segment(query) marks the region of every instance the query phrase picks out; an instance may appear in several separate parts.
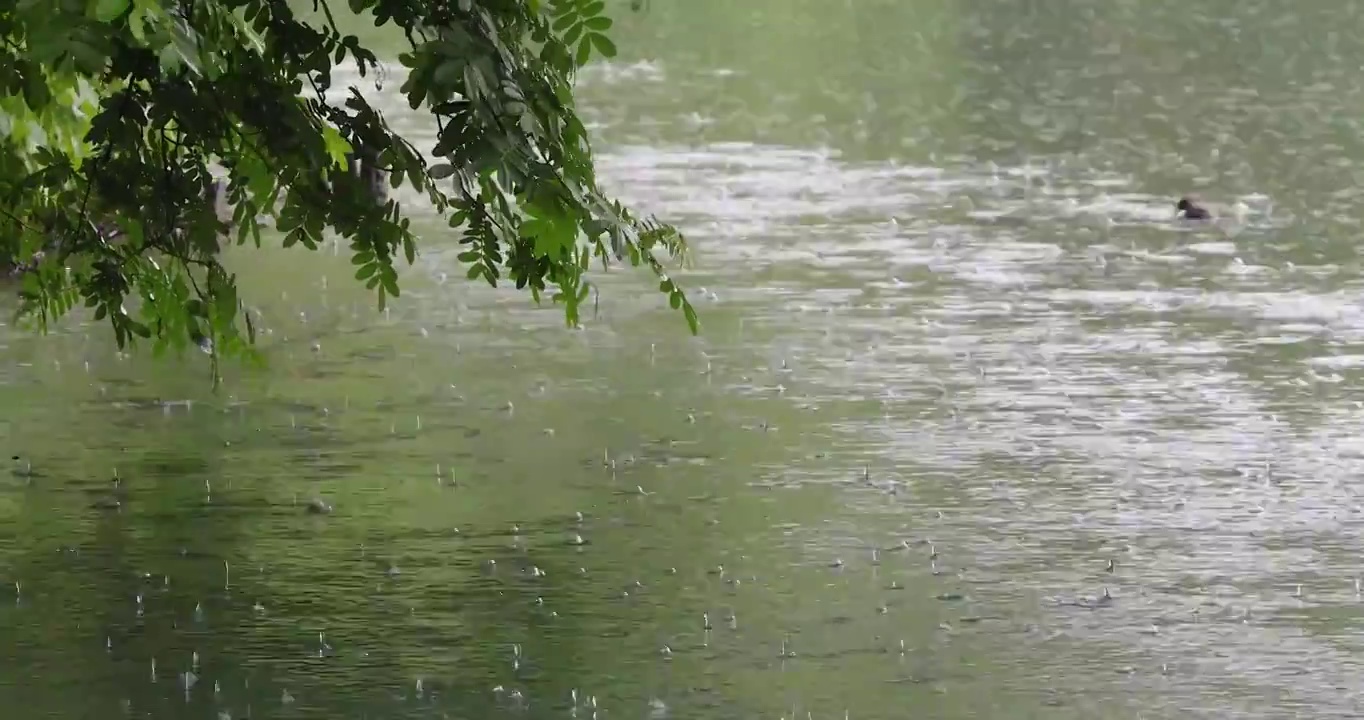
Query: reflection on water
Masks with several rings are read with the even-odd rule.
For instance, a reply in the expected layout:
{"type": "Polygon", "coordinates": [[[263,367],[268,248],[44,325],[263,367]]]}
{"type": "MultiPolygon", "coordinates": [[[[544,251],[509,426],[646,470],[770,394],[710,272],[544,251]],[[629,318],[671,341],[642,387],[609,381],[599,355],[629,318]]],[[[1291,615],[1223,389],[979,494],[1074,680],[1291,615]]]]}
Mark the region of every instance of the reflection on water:
{"type": "MultiPolygon", "coordinates": [[[[606,181],[631,203],[680,222],[696,242],[700,267],[687,273],[706,333],[694,340],[638,274],[611,272],[587,328],[565,332],[558,310],[467,283],[437,226],[399,304],[378,316],[341,256],[243,252],[244,295],[259,300],[269,371],[238,370],[221,396],[208,394],[202,361],[115,355],[102,334],[75,323],[48,339],[6,331],[0,377],[7,454],[21,456],[0,487],[0,659],[0,699],[37,717],[944,717],[1357,717],[1361,497],[1358,381],[1364,326],[1355,253],[1358,34],[1344,32],[1356,12],[1259,3],[1067,3],[1071,12],[1004,3],[853,2],[795,12],[775,4],[655,3],[649,14],[621,19],[622,46],[651,54],[589,68],[582,89],[606,181]],[[1172,203],[1187,190],[1223,206],[1215,224],[1178,223],[1172,203]],[[725,44],[751,24],[765,33],[725,44]]],[[[395,99],[389,119],[418,137],[429,132],[395,99]]]]}

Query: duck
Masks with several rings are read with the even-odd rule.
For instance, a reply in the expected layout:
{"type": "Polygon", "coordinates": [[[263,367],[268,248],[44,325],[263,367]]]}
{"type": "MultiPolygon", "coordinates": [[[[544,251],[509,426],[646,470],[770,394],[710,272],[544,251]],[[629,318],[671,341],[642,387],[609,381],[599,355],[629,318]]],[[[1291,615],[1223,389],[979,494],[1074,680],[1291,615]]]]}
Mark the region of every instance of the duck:
{"type": "Polygon", "coordinates": [[[1187,196],[1181,198],[1176,205],[1176,213],[1178,217],[1189,220],[1208,220],[1212,219],[1212,215],[1209,210],[1197,204],[1187,196]]]}

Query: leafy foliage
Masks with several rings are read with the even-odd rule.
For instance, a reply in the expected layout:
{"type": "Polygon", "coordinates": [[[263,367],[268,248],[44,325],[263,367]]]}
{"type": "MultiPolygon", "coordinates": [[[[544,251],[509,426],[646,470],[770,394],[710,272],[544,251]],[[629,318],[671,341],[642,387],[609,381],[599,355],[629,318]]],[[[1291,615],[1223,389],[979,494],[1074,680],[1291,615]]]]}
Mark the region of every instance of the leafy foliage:
{"type": "Polygon", "coordinates": [[[696,333],[696,313],[666,273],[659,252],[684,260],[688,246],[675,229],[651,219],[639,219],[598,190],[587,133],[573,108],[574,73],[593,57],[615,54],[602,0],[349,0],[349,10],[401,29],[411,48],[398,59],[409,71],[402,90],[412,108],[428,109],[440,129],[430,165],[354,88],[340,104],[326,100],[336,66],[353,61],[362,76],[378,71],[377,58],[356,36],[341,33],[327,0],[313,0],[316,20],[303,19],[283,0],[7,0],[0,10],[0,261],[22,268],[22,311],[43,327],[81,303],[110,322],[120,347],[135,338],[152,338],[158,351],[196,341],[217,355],[248,350],[255,332],[237,294],[235,278],[217,261],[220,241],[261,244],[263,226],[271,220],[285,244],[316,249],[329,232],[349,241],[358,280],[377,293],[379,307],[400,294],[396,259],[414,260],[418,241],[397,202],[377,194],[352,162],[370,163],[396,187],[409,183],[443,213],[462,246],[469,277],[495,284],[507,277],[537,299],[550,288],[572,326],[590,289],[585,276],[593,258],[648,266],[696,333]],[[215,166],[224,178],[231,219],[215,211],[215,166]]]}

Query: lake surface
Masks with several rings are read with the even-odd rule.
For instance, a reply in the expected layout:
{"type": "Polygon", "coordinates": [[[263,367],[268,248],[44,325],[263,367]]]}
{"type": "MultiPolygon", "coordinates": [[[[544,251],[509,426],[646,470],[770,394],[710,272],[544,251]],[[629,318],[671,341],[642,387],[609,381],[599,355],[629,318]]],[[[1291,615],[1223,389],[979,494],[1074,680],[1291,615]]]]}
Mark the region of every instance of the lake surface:
{"type": "MultiPolygon", "coordinates": [[[[400,301],[379,314],[343,254],[244,250],[231,256],[264,327],[268,369],[233,367],[215,396],[203,356],[118,355],[106,329],[73,319],[48,338],[0,327],[0,434],[18,472],[0,476],[0,702],[20,717],[257,718],[1212,718],[1357,717],[1363,712],[1364,442],[1364,282],[1356,250],[1364,214],[1364,9],[1250,0],[1119,2],[650,0],[639,14],[616,2],[619,60],[585,70],[580,94],[612,192],[689,232],[698,266],[681,274],[703,318],[695,339],[642,272],[611,272],[583,330],[564,330],[560,311],[464,281],[451,234],[433,221],[400,301]],[[1227,209],[1211,227],[1174,223],[1173,202],[1187,191],[1227,209]],[[335,506],[328,516],[305,511],[314,496],[335,506]]],[[[416,141],[432,131],[407,111],[394,78],[371,94],[416,141]]]]}

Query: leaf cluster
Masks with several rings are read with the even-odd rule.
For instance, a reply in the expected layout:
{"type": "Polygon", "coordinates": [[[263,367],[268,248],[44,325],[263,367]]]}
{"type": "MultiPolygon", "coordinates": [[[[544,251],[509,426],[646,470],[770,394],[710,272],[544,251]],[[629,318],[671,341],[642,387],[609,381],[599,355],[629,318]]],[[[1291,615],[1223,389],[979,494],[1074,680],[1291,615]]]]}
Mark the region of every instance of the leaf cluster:
{"type": "Polygon", "coordinates": [[[645,265],[660,277],[662,289],[696,333],[698,320],[685,295],[668,277],[660,255],[686,260],[687,242],[673,227],[633,214],[598,188],[588,135],[573,106],[574,74],[593,57],[615,54],[602,0],[349,0],[349,10],[400,30],[409,48],[397,58],[408,73],[400,89],[411,107],[429,112],[439,131],[434,147],[420,151],[387,124],[382,112],[353,87],[337,101],[330,91],[337,66],[352,62],[363,78],[382,71],[377,57],[356,35],[342,33],[326,0],[306,17],[281,0],[15,0],[0,8],[0,262],[21,271],[22,312],[44,328],[80,303],[111,324],[120,347],[136,338],[152,339],[158,351],[195,342],[215,355],[247,352],[255,332],[237,292],[236,278],[218,260],[223,243],[260,245],[265,237],[315,250],[331,235],[349,244],[357,279],[376,292],[379,307],[400,294],[397,261],[414,262],[419,242],[398,200],[376,190],[356,162],[397,188],[409,185],[446,218],[470,277],[527,288],[537,301],[548,291],[573,326],[591,289],[586,277],[593,260],[645,265]]]}

